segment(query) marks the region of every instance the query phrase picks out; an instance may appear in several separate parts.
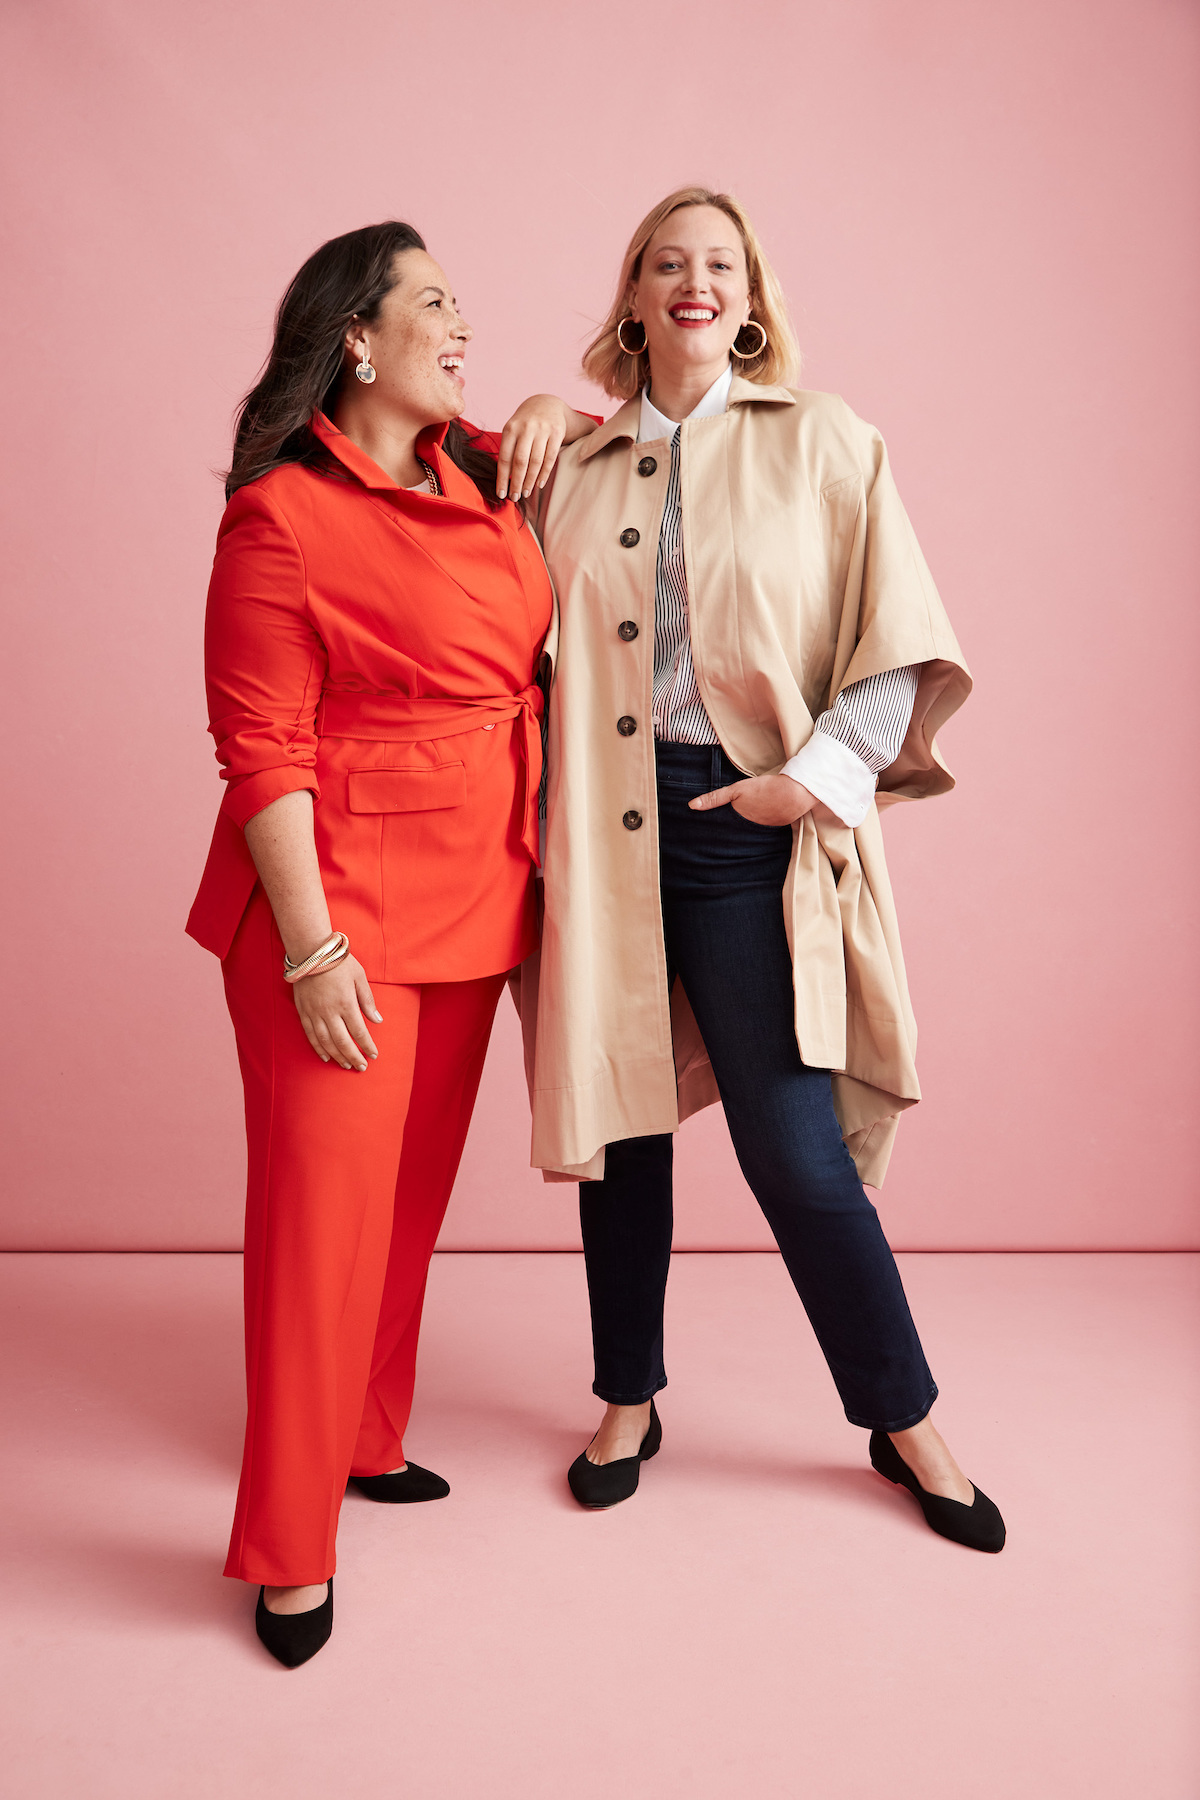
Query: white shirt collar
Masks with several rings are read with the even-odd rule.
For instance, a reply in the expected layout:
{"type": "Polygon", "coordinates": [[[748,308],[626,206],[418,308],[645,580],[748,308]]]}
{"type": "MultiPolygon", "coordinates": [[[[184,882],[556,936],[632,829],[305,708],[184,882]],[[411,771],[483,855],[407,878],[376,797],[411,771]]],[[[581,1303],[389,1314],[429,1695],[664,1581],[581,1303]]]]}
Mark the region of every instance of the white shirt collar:
{"type": "MultiPolygon", "coordinates": [[[[668,418],[656,409],[650,400],[648,390],[642,389],[638,442],[661,438],[672,439],[677,428],[677,422],[668,418]]],[[[687,417],[693,420],[716,416],[726,411],[733,371],[730,363],[687,417]]]]}

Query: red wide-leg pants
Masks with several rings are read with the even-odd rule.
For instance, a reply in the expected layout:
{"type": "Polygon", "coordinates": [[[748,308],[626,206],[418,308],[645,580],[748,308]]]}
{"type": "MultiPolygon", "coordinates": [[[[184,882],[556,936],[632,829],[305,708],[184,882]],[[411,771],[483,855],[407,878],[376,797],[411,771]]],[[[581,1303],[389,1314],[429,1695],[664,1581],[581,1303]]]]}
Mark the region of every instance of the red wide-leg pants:
{"type": "Polygon", "coordinates": [[[266,897],[256,892],[223,967],[244,1082],[248,1146],[248,1190],[244,1273],[248,1410],[243,1464],[226,1574],[269,1586],[320,1583],[334,1572],[336,1523],[349,1474],[378,1474],[404,1463],[403,1435],[411,1408],[417,1343],[429,1261],[453,1184],[473,1108],[503,976],[420,986],[371,984],[383,1023],[369,1027],[380,1054],[363,1075],[321,1062],[307,1042],[282,971],[283,949],[266,897]]]}

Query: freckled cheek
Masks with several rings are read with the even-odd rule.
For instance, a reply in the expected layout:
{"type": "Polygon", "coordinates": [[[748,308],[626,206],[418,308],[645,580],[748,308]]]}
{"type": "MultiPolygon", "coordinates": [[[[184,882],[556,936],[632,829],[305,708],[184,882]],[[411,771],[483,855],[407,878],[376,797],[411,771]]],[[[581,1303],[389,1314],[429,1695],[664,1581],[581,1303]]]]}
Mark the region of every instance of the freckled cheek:
{"type": "Polygon", "coordinates": [[[406,351],[397,354],[385,364],[381,360],[377,366],[388,390],[418,405],[424,405],[432,401],[441,388],[440,372],[427,349],[416,354],[410,345],[406,351]]]}
{"type": "Polygon", "coordinates": [[[430,339],[415,336],[404,346],[403,365],[407,382],[417,388],[426,387],[437,381],[440,373],[436,358],[441,346],[440,339],[436,344],[430,339]]]}

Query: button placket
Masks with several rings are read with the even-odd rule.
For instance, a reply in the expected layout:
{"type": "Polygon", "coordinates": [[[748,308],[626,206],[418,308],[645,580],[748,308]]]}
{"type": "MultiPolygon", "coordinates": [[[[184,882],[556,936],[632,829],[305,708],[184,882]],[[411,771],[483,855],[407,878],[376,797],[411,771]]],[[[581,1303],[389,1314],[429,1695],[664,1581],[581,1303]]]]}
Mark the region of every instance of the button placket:
{"type": "MultiPolygon", "coordinates": [[[[634,620],[624,620],[617,626],[617,634],[620,641],[630,643],[638,638],[640,628],[634,620]]],[[[622,825],[629,832],[640,830],[645,820],[639,810],[630,808],[622,816],[622,825]]],[[[638,731],[637,720],[631,715],[623,715],[617,719],[616,729],[621,737],[631,737],[638,731]]],[[[623,548],[634,549],[641,543],[641,533],[637,528],[627,527],[620,533],[619,542],[623,548]]],[[[636,468],[640,477],[647,478],[656,473],[658,465],[655,458],[647,456],[640,459],[636,468]]]]}

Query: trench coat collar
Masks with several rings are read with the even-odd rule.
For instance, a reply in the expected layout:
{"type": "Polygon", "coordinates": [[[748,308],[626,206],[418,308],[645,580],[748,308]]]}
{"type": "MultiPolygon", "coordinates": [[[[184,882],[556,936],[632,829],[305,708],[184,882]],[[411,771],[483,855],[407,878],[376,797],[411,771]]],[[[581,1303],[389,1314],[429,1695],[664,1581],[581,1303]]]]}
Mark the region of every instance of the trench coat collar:
{"type": "MultiPolygon", "coordinates": [[[[327,416],[318,410],[310,423],[313,433],[337,459],[351,473],[367,488],[374,491],[407,492],[382,471],[372,459],[335,426],[327,416]]],[[[428,459],[431,452],[440,449],[448,427],[448,422],[437,426],[425,428],[417,438],[418,455],[424,452],[428,459]]],[[[441,475],[439,460],[435,455],[431,458],[441,475]]],[[[446,484],[442,479],[443,492],[446,484]]]]}
{"type": "MultiPolygon", "coordinates": [[[[641,391],[626,402],[614,415],[583,441],[578,454],[581,463],[609,444],[622,439],[637,440],[641,407],[641,391]]],[[[730,387],[727,410],[749,403],[796,404],[795,393],[782,385],[760,385],[735,374],[730,387]]]]}

